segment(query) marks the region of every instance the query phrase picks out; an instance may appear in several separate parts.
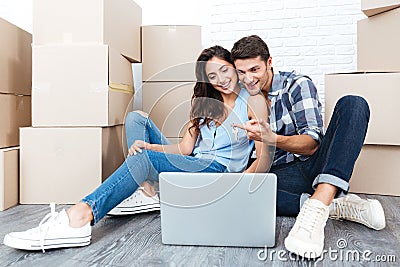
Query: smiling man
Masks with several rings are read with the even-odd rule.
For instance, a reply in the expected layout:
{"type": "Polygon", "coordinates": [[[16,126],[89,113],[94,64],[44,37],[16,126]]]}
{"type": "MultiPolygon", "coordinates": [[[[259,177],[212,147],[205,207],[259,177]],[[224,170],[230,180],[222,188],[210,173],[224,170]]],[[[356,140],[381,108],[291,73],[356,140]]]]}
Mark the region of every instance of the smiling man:
{"type": "Polygon", "coordinates": [[[322,253],[324,242],[324,228],[328,218],[345,219],[361,223],[376,230],[384,229],[385,219],[381,204],[376,200],[364,200],[353,194],[347,194],[351,175],[365,138],[370,114],[368,104],[363,98],[356,96],[345,96],[338,101],[325,135],[321,113],[322,108],[315,86],[309,77],[291,72],[273,73],[272,61],[267,44],[258,36],[252,35],[241,39],[234,44],[231,52],[240,79],[250,94],[263,94],[271,109],[270,117],[258,121],[252,120],[243,125],[236,125],[246,130],[249,138],[267,143],[277,143],[273,166],[270,171],[278,176],[277,209],[278,215],[297,216],[296,221],[285,241],[285,245],[288,250],[301,256],[309,258],[319,257],[322,253]]]}

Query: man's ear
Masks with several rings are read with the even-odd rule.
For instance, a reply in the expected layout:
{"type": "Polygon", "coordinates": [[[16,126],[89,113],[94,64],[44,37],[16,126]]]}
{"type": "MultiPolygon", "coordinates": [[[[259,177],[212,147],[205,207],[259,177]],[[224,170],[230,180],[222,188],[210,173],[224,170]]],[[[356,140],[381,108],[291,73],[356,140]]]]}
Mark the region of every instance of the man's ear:
{"type": "Polygon", "coordinates": [[[272,57],[270,56],[267,61],[267,70],[271,70],[272,68],[272,57]]]}

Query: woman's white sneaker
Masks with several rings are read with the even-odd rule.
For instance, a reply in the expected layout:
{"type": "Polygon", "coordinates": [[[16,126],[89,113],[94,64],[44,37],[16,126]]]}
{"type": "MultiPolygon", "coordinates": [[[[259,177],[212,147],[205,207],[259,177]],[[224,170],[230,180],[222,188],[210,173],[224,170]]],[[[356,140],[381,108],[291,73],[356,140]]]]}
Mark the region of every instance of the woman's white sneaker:
{"type": "Polygon", "coordinates": [[[133,194],[118,205],[106,214],[111,215],[128,215],[148,212],[153,211],[160,211],[160,201],[156,193],[153,197],[147,196],[143,193],[144,187],[139,187],[133,194]]]}
{"type": "Polygon", "coordinates": [[[382,230],[385,226],[385,218],[384,211],[381,204],[378,200],[366,199],[362,199],[356,195],[352,194],[348,194],[347,196],[340,198],[334,199],[330,207],[330,212],[329,217],[332,219],[341,219],[348,220],[363,224],[368,227],[377,230],[382,230]]]}
{"type": "Polygon", "coordinates": [[[321,256],[324,244],[324,230],[329,214],[329,207],[325,205],[320,201],[315,199],[310,198],[305,201],[297,217],[294,225],[284,242],[286,249],[291,252],[306,258],[316,258],[321,256]]]}
{"type": "Polygon", "coordinates": [[[51,212],[44,217],[40,223],[39,226],[22,232],[13,232],[6,235],[3,242],[6,245],[13,248],[27,250],[40,250],[45,251],[45,249],[61,248],[85,246],[90,244],[91,234],[91,227],[89,223],[83,227],[75,228],[69,226],[69,219],[65,209],[60,212],[55,212],[55,203],[50,204],[51,212]]]}

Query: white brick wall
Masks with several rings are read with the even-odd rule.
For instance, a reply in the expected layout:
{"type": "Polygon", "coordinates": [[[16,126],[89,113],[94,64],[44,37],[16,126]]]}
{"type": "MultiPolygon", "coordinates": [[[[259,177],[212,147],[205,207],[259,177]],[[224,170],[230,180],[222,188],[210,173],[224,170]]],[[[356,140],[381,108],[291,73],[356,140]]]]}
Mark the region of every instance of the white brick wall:
{"type": "Polygon", "coordinates": [[[220,44],[228,49],[232,48],[234,42],[244,36],[256,34],[265,40],[269,46],[273,61],[274,70],[290,71],[295,70],[311,77],[317,86],[321,98],[324,103],[324,73],[355,71],[357,66],[356,61],[357,53],[356,40],[356,22],[365,17],[360,8],[360,0],[305,0],[301,1],[293,0],[284,0],[280,1],[272,0],[214,0],[209,3],[210,21],[203,26],[205,31],[211,32],[205,46],[220,44]]]}
{"type": "MultiPolygon", "coordinates": [[[[206,0],[189,2],[184,0],[169,0],[160,8],[160,0],[136,0],[143,8],[144,24],[202,24],[203,48],[218,44],[230,49],[235,41],[244,36],[252,34],[259,34],[269,45],[275,71],[281,70],[288,71],[294,70],[310,76],[317,86],[321,98],[324,103],[324,73],[356,71],[356,22],[365,17],[360,8],[360,0],[253,0],[206,0]],[[158,6],[157,10],[152,10],[153,6],[158,6]],[[166,8],[167,12],[158,12],[166,8]]],[[[0,16],[5,18],[31,32],[32,24],[32,0],[0,0],[0,16]]]]}

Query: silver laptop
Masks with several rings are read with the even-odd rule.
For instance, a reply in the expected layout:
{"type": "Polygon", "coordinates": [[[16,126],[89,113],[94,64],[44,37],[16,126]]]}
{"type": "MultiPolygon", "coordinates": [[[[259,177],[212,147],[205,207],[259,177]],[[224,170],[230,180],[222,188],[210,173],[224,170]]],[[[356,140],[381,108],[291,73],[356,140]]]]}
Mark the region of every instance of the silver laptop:
{"type": "Polygon", "coordinates": [[[275,243],[276,203],[276,195],[277,179],[275,174],[259,173],[174,173],[164,172],[160,174],[159,179],[161,210],[161,224],[162,240],[164,244],[188,245],[223,246],[262,247],[273,247],[275,243]]]}

